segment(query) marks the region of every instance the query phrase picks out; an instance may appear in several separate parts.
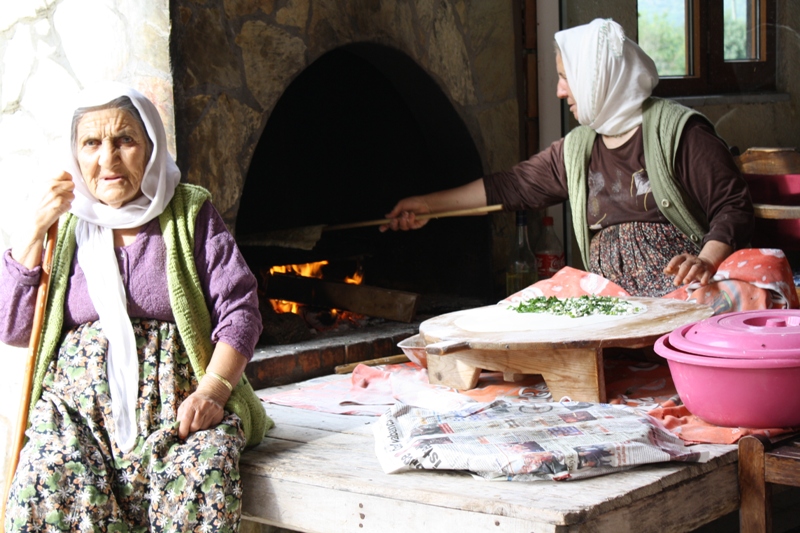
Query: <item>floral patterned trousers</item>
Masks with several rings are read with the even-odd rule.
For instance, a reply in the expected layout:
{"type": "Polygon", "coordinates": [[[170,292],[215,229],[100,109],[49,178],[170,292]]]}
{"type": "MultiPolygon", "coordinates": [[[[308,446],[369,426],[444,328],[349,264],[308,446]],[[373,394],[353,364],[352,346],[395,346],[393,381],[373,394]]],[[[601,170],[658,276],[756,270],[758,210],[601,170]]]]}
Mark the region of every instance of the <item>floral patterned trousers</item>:
{"type": "Polygon", "coordinates": [[[237,532],[241,515],[241,485],[237,462],[246,442],[239,417],[228,413],[218,426],[194,433],[185,440],[178,439],[177,407],[198,386],[175,324],[152,320],[134,320],[140,373],[137,419],[138,438],[132,450],[124,454],[116,445],[106,369],[107,341],[98,322],[83,324],[67,334],[44,382],[44,391],[33,412],[27,434],[28,441],[22,451],[7,505],[5,531],[66,531],[125,532],[168,531],[237,532]]]}

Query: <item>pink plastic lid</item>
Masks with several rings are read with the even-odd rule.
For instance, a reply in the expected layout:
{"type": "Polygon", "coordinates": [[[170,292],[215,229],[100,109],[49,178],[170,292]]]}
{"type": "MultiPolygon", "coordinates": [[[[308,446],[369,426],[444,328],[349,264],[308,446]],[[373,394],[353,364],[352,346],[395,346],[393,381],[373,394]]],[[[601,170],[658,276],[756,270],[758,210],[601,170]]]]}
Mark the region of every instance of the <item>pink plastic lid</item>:
{"type": "Polygon", "coordinates": [[[669,341],[673,348],[690,354],[729,358],[752,359],[780,358],[800,359],[800,310],[764,310],[746,311],[719,315],[675,329],[669,336],[669,341]]]}

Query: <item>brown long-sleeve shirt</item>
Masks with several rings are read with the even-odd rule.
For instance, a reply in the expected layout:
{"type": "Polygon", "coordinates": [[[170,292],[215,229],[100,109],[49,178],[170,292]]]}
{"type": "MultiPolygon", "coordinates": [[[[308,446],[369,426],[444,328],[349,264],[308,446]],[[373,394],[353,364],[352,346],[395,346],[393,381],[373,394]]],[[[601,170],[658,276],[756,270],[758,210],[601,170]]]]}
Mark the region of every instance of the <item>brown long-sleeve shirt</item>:
{"type": "MultiPolygon", "coordinates": [[[[749,246],[753,230],[753,208],[748,187],[725,144],[704,120],[692,116],[684,127],[674,163],[676,177],[685,191],[703,208],[709,220],[710,228],[702,243],[712,240],[719,241],[738,249],[749,246]]],[[[606,148],[599,134],[593,147],[589,167],[587,205],[587,219],[592,230],[626,222],[668,222],[656,205],[651,191],[645,163],[642,131],[640,127],[626,143],[615,149],[606,148]]],[[[546,149],[507,171],[485,176],[484,181],[488,204],[502,203],[506,209],[514,210],[543,208],[568,200],[566,173],[562,138],[546,149]]]]}

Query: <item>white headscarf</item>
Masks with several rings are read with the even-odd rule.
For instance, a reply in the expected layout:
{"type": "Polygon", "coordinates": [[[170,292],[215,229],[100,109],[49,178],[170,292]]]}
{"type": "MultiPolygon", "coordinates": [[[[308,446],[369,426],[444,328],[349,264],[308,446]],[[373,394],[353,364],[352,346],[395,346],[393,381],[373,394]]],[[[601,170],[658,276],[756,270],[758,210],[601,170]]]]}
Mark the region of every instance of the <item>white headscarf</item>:
{"type": "Polygon", "coordinates": [[[577,105],[578,121],[603,135],[616,135],[625,133],[642,123],[642,104],[651,94],[659,79],[657,70],[653,61],[637,44],[625,37],[623,28],[611,19],[596,19],[590,23],[558,32],[555,36],[569,85],[577,105]]]}
{"type": "Polygon", "coordinates": [[[79,94],[74,109],[102,106],[121,96],[128,96],[138,111],[154,146],[141,183],[143,195],[116,209],[99,202],[85,184],[77,159],[75,146],[71,146],[67,167],[75,184],[75,198],[69,211],[79,218],[76,230],[78,260],[85,274],[90,297],[98,313],[102,328],[108,340],[107,369],[117,444],[125,453],[132,448],[136,438],[136,412],[139,377],[138,359],[133,329],[127,311],[127,301],[113,245],[113,229],[136,228],[160,215],[172,198],[180,179],[180,171],[167,150],[166,133],[157,109],[144,95],[121,84],[108,82],[86,89],[79,94]]]}

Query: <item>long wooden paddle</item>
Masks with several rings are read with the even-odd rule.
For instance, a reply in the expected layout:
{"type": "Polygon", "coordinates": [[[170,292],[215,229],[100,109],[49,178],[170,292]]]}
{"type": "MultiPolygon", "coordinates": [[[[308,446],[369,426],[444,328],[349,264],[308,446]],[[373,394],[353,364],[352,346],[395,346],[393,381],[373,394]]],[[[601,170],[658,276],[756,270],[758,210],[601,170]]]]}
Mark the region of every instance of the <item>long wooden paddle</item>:
{"type": "Polygon", "coordinates": [[[22,386],[22,393],[15,431],[10,442],[13,447],[6,475],[6,483],[4,495],[0,508],[0,529],[4,529],[6,505],[14,475],[19,462],[19,458],[23,445],[28,422],[28,414],[32,391],[32,384],[35,371],[36,356],[41,338],[50,280],[51,268],[58,228],[58,220],[48,230],[45,243],[45,250],[42,265],[42,273],[38,289],[31,333],[22,386]]]}
{"type": "MultiPolygon", "coordinates": [[[[306,250],[311,250],[321,238],[323,232],[376,226],[389,223],[392,219],[380,219],[334,225],[319,225],[277,230],[259,234],[247,235],[237,238],[237,244],[244,246],[274,246],[306,250]]],[[[417,215],[415,220],[423,220],[463,216],[480,215],[502,210],[503,206],[499,204],[473,208],[417,215]]]]}

